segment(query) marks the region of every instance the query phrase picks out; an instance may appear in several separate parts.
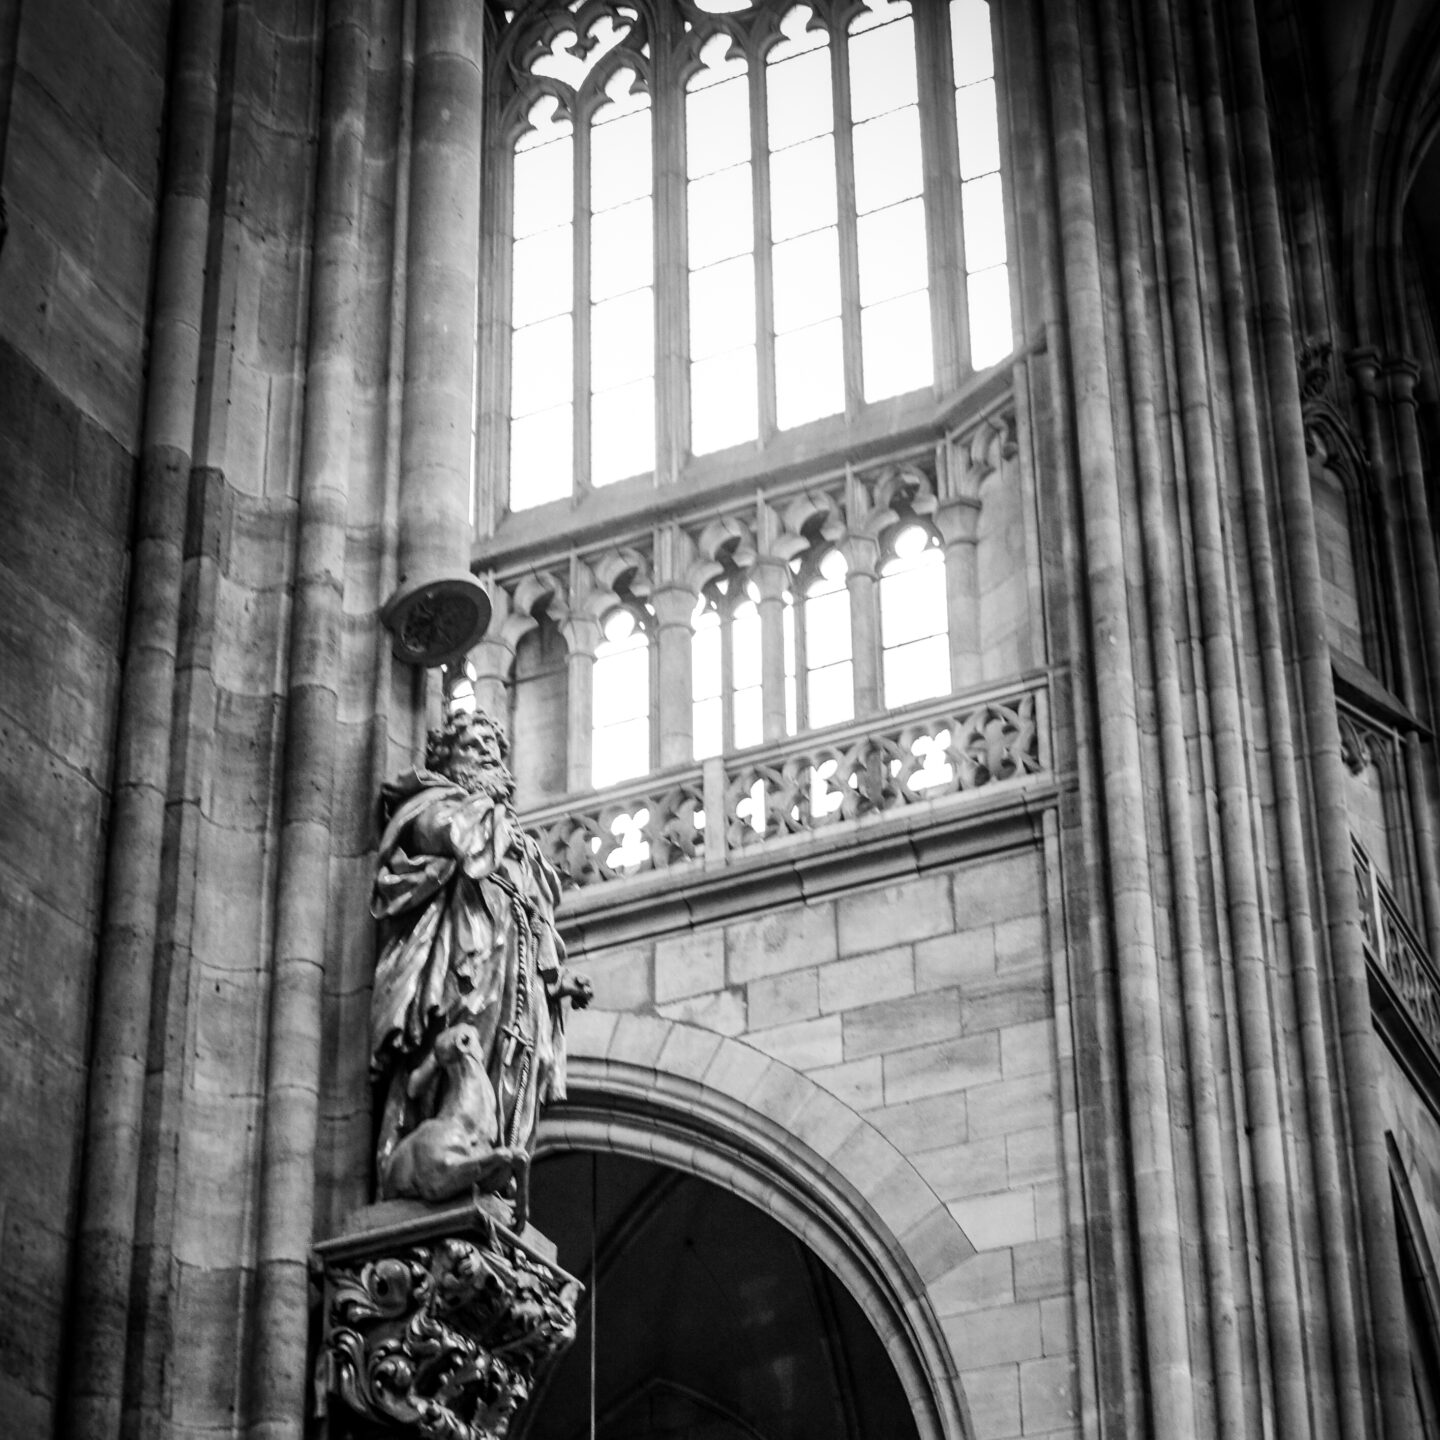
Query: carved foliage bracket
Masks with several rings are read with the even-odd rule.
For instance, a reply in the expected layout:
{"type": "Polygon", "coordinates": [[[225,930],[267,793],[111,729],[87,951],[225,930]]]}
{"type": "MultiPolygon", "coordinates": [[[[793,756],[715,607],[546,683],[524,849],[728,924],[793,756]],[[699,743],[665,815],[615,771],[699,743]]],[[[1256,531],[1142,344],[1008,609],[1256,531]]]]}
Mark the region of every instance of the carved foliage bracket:
{"type": "Polygon", "coordinates": [[[330,1242],[316,1249],[323,1278],[322,1340],[316,1374],[317,1411],[330,1419],[330,1435],[362,1440],[411,1435],[426,1440],[503,1440],[511,1420],[531,1394],[538,1367],[573,1341],[579,1282],[538,1255],[514,1235],[464,1207],[437,1215],[437,1225],[397,1228],[330,1242]]]}

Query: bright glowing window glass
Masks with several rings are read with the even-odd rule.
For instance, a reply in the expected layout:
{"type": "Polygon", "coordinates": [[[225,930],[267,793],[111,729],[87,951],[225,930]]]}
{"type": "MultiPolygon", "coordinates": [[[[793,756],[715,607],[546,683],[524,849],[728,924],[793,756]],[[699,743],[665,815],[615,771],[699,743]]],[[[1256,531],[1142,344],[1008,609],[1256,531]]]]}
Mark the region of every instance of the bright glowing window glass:
{"type": "Polygon", "coordinates": [[[845,402],[842,301],[833,118],[833,88],[830,46],[824,29],[810,29],[814,14],[809,6],[794,6],[782,19],[783,40],[769,51],[766,68],[771,225],[771,254],[776,424],[781,431],[844,410],[845,402]]]}
{"type": "Polygon", "coordinates": [[[590,355],[590,484],[600,486],[654,469],[655,302],[653,289],[651,123],[648,96],[637,89],[632,71],[617,70],[606,88],[607,101],[593,114],[590,132],[590,254],[591,270],[590,355]]]}
{"type": "Polygon", "coordinates": [[[843,722],[853,717],[853,670],[851,655],[850,601],[846,583],[847,567],[839,552],[831,549],[821,561],[818,573],[805,590],[804,609],[807,721],[812,729],[843,722]]]}
{"type": "Polygon", "coordinates": [[[521,508],[568,496],[573,488],[573,411],[569,401],[573,363],[573,133],[569,121],[557,117],[554,99],[546,97],[529,110],[529,127],[516,142],[513,167],[515,194],[511,274],[510,472],[512,508],[521,508]]]}
{"type": "Polygon", "coordinates": [[[949,692],[948,608],[943,554],[935,537],[917,522],[903,527],[891,541],[891,557],[882,565],[879,582],[884,700],[890,708],[949,692]]]}
{"type": "Polygon", "coordinates": [[[952,58],[955,83],[955,115],[959,150],[971,362],[977,370],[1003,360],[1013,347],[1003,202],[999,171],[1000,161],[997,102],[988,0],[951,0],[949,11],[952,58]]]}
{"type": "Polygon", "coordinates": [[[686,97],[687,199],[689,251],[691,450],[700,455],[755,437],[759,431],[756,385],[754,248],[748,74],[744,59],[729,56],[729,41],[718,35],[702,48],[703,67],[690,80],[686,97]]]}
{"type": "Polygon", "coordinates": [[[860,326],[864,397],[870,401],[930,385],[933,379],[933,356],[928,293],[928,252],[922,195],[923,179],[914,24],[907,5],[876,5],[852,22],[848,41],[857,240],[860,260],[860,326]]]}
{"type": "Polygon", "coordinates": [[[636,615],[627,609],[617,609],[605,620],[602,639],[596,650],[592,684],[592,783],[597,789],[646,773],[650,768],[650,659],[648,634],[636,615]]]}

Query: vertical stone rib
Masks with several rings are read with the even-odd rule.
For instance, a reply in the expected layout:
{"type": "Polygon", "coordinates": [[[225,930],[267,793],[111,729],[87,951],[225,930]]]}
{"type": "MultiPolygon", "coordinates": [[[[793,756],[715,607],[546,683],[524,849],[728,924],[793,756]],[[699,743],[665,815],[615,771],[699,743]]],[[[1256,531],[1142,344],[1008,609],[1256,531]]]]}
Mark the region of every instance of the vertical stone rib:
{"type": "Polygon", "coordinates": [[[287,685],[275,949],[272,969],[260,1180],[256,1284],[246,1416],[252,1437],[299,1436],[303,1430],[307,1370],[308,1254],[313,1238],[315,1159],[319,1121],[322,982],[327,928],[346,523],[355,381],[353,356],[360,276],[360,235],[368,72],[367,0],[329,0],[326,19],[313,270],[299,488],[297,556],[287,685]]]}
{"type": "Polygon", "coordinates": [[[1190,478],[1189,497],[1206,677],[1205,701],[1210,717],[1236,993],[1248,1136],[1259,1221],[1259,1249],[1278,1429],[1297,1438],[1310,1431],[1308,1390],[1278,1074],[1273,1038],[1275,1021],[1253,830],[1253,811],[1234,632],[1238,607],[1231,600],[1221,502],[1221,473],[1215,444],[1196,232],[1189,191],[1190,156],[1183,120],[1172,6],[1141,5],[1146,24],[1160,181],[1159,202],[1166,256],[1184,448],[1190,478]]]}
{"type": "Polygon", "coordinates": [[[21,6],[21,0],[0,0],[0,181],[3,181],[13,89],[18,61],[18,46],[21,6]]]}
{"type": "Polygon", "coordinates": [[[1429,681],[1426,693],[1432,727],[1440,720],[1440,617],[1440,563],[1436,556],[1435,534],[1428,501],[1417,411],[1418,403],[1415,391],[1420,371],[1412,361],[1393,362],[1388,371],[1397,440],[1397,448],[1412,551],[1412,562],[1425,666],[1429,681]]]}
{"type": "Polygon", "coordinates": [[[198,0],[177,10],[149,355],[150,371],[145,414],[107,864],[106,888],[96,980],[80,1209],[69,1341],[70,1366],[63,1434],[97,1439],[119,1435],[140,1164],[166,793],[169,774],[186,503],[194,434],[200,326],[205,285],[222,29],[221,0],[198,0]]]}
{"type": "Polygon", "coordinates": [[[1138,702],[1126,581],[1126,559],[1119,494],[1113,471],[1115,449],[1098,228],[1086,103],[1086,83],[1075,0],[1051,0],[1046,6],[1063,265],[1072,353],[1070,380],[1075,410],[1085,571],[1089,581],[1105,843],[1118,970],[1121,1030],[1127,1052],[1124,1082],[1136,1216],[1150,1423],[1154,1433],[1178,1440],[1196,1435],[1184,1278],[1151,880],[1147,848],[1138,702]]]}
{"type": "Polygon", "coordinates": [[[1334,1083],[1327,1042],[1328,1026],[1315,946],[1300,777],[1295,749],[1279,588],[1270,536],[1270,505],[1264,489],[1266,469],[1251,352],[1238,214],[1229,166],[1230,137],[1226,123],[1213,6],[1199,0],[1197,53],[1206,97],[1202,107],[1209,146],[1222,305],[1231,373],[1246,555],[1255,599],[1253,614],[1261,669],[1289,943],[1290,979],[1296,1008],[1329,1306],[1334,1391],[1341,1435],[1362,1436],[1366,1426],[1351,1275],[1352,1255],[1345,1216],[1344,1185],[1334,1107],[1334,1083]]]}
{"type": "Polygon", "coordinates": [[[473,409],[475,401],[475,331],[479,277],[484,8],[470,0],[425,0],[418,6],[408,228],[405,357],[399,508],[399,576],[401,584],[469,571],[473,409]]]}
{"type": "Polygon", "coordinates": [[[1215,1378],[1218,1434],[1223,1437],[1250,1433],[1257,1418],[1246,1396],[1247,1367],[1242,1362],[1223,1131],[1216,1071],[1217,1049],[1211,1020],[1212,994],[1202,915],[1200,865],[1196,850],[1190,767],[1178,655],[1183,609],[1178,593],[1165,491],[1168,478],[1157,415],[1157,389],[1163,388],[1165,370],[1152,343],[1160,322],[1152,307],[1156,284],[1149,190],[1136,181],[1148,173],[1136,106],[1136,81],[1125,60],[1134,53],[1114,0],[1102,5],[1102,45],[1110,77],[1105,89],[1114,164],[1114,189],[1140,511],[1151,622],[1152,651],[1173,903],[1178,942],[1204,1268],[1209,1292],[1207,1308],[1215,1378]]]}
{"type": "Polygon", "coordinates": [[[1232,63],[1241,158],[1246,170],[1263,376],[1271,408],[1277,480],[1297,651],[1304,733],[1313,780],[1312,791],[1345,1095],[1349,1111],[1360,1255],[1368,1292],[1377,1374],[1366,1392],[1378,1395],[1381,1432],[1390,1440],[1411,1440],[1418,1434],[1379,1089],[1380,1084],[1365,957],[1361,938],[1312,499],[1296,370],[1295,338],[1257,18],[1252,4],[1232,10],[1232,63]]]}

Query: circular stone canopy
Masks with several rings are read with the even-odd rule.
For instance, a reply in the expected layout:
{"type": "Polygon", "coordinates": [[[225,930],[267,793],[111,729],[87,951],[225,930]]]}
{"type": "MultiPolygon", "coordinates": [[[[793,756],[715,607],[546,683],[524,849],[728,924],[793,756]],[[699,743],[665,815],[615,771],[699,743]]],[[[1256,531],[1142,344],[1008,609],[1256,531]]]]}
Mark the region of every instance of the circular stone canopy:
{"type": "Polygon", "coordinates": [[[492,610],[490,598],[482,584],[471,574],[438,577],[404,585],[383,606],[380,619],[392,633],[392,648],[397,659],[412,665],[433,667],[458,660],[483,638],[492,610]]]}
{"type": "Polygon", "coordinates": [[[542,1379],[512,1435],[517,1440],[588,1440],[590,1433],[592,1319],[595,1327],[595,1440],[857,1440],[870,1436],[913,1440],[917,1433],[900,1381],[871,1323],[835,1275],[803,1242],[766,1213],[720,1186],[668,1167],[607,1153],[573,1151],[541,1158],[534,1169],[532,1222],[559,1245],[558,1262],[586,1283],[575,1344],[542,1379]]]}

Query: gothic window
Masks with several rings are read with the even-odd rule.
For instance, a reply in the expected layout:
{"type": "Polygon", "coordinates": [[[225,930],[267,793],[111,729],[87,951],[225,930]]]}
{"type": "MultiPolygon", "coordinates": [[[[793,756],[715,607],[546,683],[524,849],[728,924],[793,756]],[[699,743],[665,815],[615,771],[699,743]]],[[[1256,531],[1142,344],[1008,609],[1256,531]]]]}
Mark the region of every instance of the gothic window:
{"type": "Polygon", "coordinates": [[[509,14],[496,48],[487,193],[488,255],[479,471],[501,510],[519,511],[635,477],[675,482],[695,458],[765,446],[798,427],[852,422],[873,404],[952,391],[970,370],[999,362],[1012,348],[990,9],[985,0],[918,6],[902,0],[811,0],[811,4],[628,0],[536,1],[509,14]]]}
{"type": "Polygon", "coordinates": [[[849,569],[841,551],[834,547],[809,553],[795,564],[793,626],[791,671],[796,695],[796,729],[816,729],[848,721],[854,714],[853,668],[849,594],[846,579],[849,569]]]}
{"type": "Polygon", "coordinates": [[[595,654],[592,685],[592,784],[598,789],[647,773],[652,767],[651,738],[651,615],[639,604],[622,604],[613,609],[602,622],[602,637],[595,654]]]}
{"type": "Polygon", "coordinates": [[[527,84],[516,96],[507,125],[510,193],[508,471],[511,508],[527,508],[654,468],[654,311],[652,124],[647,86],[649,49],[631,6],[590,5],[578,16],[565,8],[540,30],[517,62],[528,69],[527,84]]]}
{"type": "Polygon", "coordinates": [[[727,572],[705,588],[692,620],[693,758],[699,759],[759,744],[763,739],[760,624],[757,589],[739,571],[727,566],[727,572]]]}
{"type": "Polygon", "coordinates": [[[879,579],[883,692],[887,706],[894,708],[948,692],[951,687],[948,635],[948,608],[944,559],[938,535],[916,519],[901,522],[888,539],[879,579]]]}

